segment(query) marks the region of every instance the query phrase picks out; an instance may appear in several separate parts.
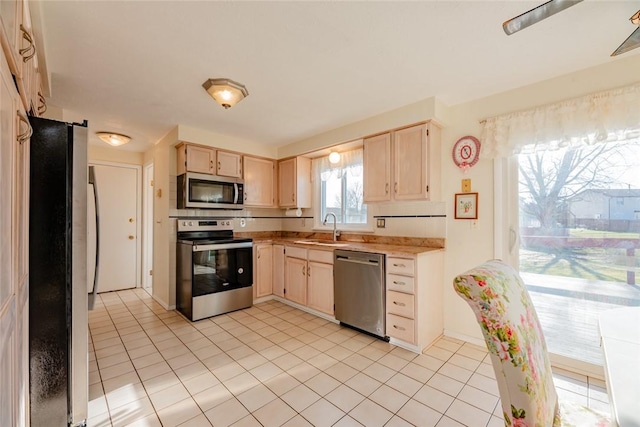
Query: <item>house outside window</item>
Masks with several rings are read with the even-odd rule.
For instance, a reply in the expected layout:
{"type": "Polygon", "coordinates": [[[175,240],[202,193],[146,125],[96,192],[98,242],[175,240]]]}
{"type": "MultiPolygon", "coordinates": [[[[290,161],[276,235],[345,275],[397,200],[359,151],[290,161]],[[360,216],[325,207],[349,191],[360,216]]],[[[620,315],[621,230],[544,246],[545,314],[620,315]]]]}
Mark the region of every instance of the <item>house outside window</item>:
{"type": "Polygon", "coordinates": [[[358,149],[341,153],[340,161],[335,164],[329,163],[328,156],[319,158],[313,160],[314,177],[315,185],[319,200],[316,217],[318,222],[316,225],[320,225],[327,214],[332,213],[336,215],[336,223],[342,225],[342,229],[347,228],[351,229],[366,228],[368,224],[367,208],[363,201],[363,149],[358,149]]]}

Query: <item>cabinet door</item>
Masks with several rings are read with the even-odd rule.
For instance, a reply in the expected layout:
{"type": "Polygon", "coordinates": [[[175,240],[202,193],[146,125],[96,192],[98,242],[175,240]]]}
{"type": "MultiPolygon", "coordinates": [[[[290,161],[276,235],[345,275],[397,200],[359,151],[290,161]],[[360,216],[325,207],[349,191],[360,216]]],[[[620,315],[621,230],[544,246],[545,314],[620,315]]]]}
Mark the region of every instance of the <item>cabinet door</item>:
{"type": "Polygon", "coordinates": [[[20,73],[21,69],[20,62],[22,59],[18,51],[21,47],[22,32],[20,28],[23,18],[23,0],[6,0],[0,1],[0,16],[6,37],[2,42],[2,46],[4,50],[6,59],[12,73],[17,77],[21,77],[20,73]]]}
{"type": "Polygon", "coordinates": [[[285,262],[285,298],[293,302],[303,305],[307,305],[307,261],[302,259],[290,257],[287,256],[285,262]]]}
{"type": "Polygon", "coordinates": [[[220,176],[225,176],[229,177],[242,178],[242,157],[240,154],[227,152],[218,150],[217,153],[217,165],[216,174],[220,176]]]}
{"type": "Polygon", "coordinates": [[[391,190],[390,186],[391,170],[391,162],[390,158],[391,152],[391,137],[389,133],[384,134],[364,139],[363,162],[363,197],[365,202],[370,202],[387,201],[391,200],[391,190]]]}
{"type": "Polygon", "coordinates": [[[284,298],[285,280],[285,264],[284,245],[273,245],[273,277],[272,281],[273,293],[275,295],[284,298]]]}
{"type": "Polygon", "coordinates": [[[271,244],[258,244],[255,246],[256,272],[255,283],[254,283],[256,291],[256,297],[261,297],[272,294],[273,268],[273,248],[271,244]]]}
{"type": "Polygon", "coordinates": [[[189,172],[193,172],[210,174],[214,174],[214,166],[215,150],[209,148],[190,145],[186,145],[186,170],[189,172]]]}
{"type": "Polygon", "coordinates": [[[275,166],[274,161],[267,159],[256,158],[244,155],[244,206],[274,207],[275,202],[274,192],[275,188],[275,166]]]}
{"type": "Polygon", "coordinates": [[[419,125],[394,132],[393,148],[394,152],[394,199],[399,200],[404,200],[427,199],[427,165],[426,158],[427,150],[426,129],[426,125],[419,125]]]}
{"type": "Polygon", "coordinates": [[[307,273],[308,275],[308,307],[330,315],[334,315],[334,293],[333,264],[328,264],[309,261],[307,273]]]}
{"type": "Polygon", "coordinates": [[[285,160],[278,163],[278,171],[279,177],[278,186],[279,190],[278,194],[280,207],[296,207],[296,158],[285,160]]]}

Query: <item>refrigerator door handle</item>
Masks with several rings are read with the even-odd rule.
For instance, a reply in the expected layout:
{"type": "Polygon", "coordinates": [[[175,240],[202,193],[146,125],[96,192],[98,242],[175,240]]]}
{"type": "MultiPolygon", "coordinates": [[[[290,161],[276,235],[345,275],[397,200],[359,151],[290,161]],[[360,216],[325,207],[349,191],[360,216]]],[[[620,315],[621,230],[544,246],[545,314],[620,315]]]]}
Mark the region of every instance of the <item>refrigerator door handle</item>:
{"type": "Polygon", "coordinates": [[[99,261],[99,252],[100,248],[99,241],[99,212],[98,191],[96,183],[94,166],[89,166],[89,184],[93,186],[93,190],[95,211],[95,259],[94,276],[92,290],[88,295],[88,309],[93,311],[95,303],[95,297],[97,293],[99,261]]]}

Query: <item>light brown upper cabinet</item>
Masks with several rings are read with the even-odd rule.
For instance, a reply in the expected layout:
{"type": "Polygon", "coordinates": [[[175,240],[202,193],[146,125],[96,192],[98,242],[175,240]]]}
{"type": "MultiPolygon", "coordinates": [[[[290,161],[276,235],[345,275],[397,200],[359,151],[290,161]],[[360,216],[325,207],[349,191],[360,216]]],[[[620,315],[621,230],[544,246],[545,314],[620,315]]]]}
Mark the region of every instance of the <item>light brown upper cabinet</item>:
{"type": "Polygon", "coordinates": [[[229,152],[218,150],[217,153],[217,160],[216,175],[229,177],[242,178],[242,155],[237,153],[229,152]]]}
{"type": "Polygon", "coordinates": [[[33,116],[41,116],[46,110],[46,105],[42,87],[42,77],[39,72],[37,55],[30,15],[29,2],[25,0],[2,0],[0,4],[0,17],[2,24],[2,46],[11,74],[13,74],[20,98],[26,112],[33,116]]]}
{"type": "Polygon", "coordinates": [[[253,157],[249,156],[244,156],[244,205],[248,206],[271,207],[275,207],[275,164],[273,160],[253,157]]]}
{"type": "Polygon", "coordinates": [[[5,57],[9,66],[11,73],[18,78],[21,77],[21,63],[22,59],[19,51],[22,47],[22,42],[23,32],[20,27],[23,26],[23,0],[9,0],[0,2],[0,16],[6,37],[1,37],[2,47],[5,53],[5,57]]]}
{"type": "Polygon", "coordinates": [[[284,160],[278,162],[278,178],[279,176],[278,189],[279,207],[288,208],[311,208],[311,159],[303,157],[296,157],[284,160]]]}
{"type": "Polygon", "coordinates": [[[438,200],[439,196],[440,176],[440,129],[433,123],[429,122],[377,135],[364,139],[364,202],[375,202],[395,200],[438,200]]]}
{"type": "Polygon", "coordinates": [[[195,145],[182,143],[176,146],[177,152],[177,174],[179,175],[188,172],[192,172],[210,174],[214,174],[214,168],[216,149],[195,145]]]}
{"type": "Polygon", "coordinates": [[[391,200],[391,133],[383,134],[364,139],[363,162],[364,168],[363,183],[363,197],[365,202],[372,202],[387,201],[391,200]]]}

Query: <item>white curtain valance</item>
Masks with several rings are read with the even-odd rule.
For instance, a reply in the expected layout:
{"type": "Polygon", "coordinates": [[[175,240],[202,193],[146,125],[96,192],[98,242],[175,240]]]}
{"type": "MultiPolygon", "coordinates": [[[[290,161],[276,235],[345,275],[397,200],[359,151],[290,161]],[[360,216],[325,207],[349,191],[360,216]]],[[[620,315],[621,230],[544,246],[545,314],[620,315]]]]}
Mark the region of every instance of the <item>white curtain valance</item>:
{"type": "Polygon", "coordinates": [[[340,161],[334,164],[330,163],[328,156],[313,159],[312,164],[313,174],[312,172],[312,177],[319,177],[322,181],[326,181],[332,176],[337,177],[341,177],[344,172],[348,169],[350,174],[355,175],[362,173],[361,168],[356,168],[356,166],[363,166],[363,151],[362,147],[357,149],[340,153],[340,161]]]}
{"type": "Polygon", "coordinates": [[[576,146],[588,145],[601,142],[630,140],[640,137],[640,84],[635,84],[630,86],[589,95],[528,110],[498,116],[486,119],[483,123],[481,155],[484,158],[506,157],[517,153],[576,146]]]}

